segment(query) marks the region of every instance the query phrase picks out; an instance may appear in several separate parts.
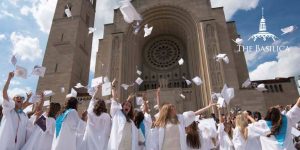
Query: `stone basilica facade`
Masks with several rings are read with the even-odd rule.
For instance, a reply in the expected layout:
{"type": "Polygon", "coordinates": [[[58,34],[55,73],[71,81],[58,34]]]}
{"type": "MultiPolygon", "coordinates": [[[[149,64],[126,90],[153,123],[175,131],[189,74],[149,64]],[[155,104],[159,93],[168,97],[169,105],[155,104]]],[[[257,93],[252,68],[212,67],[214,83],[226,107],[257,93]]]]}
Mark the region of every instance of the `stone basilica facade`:
{"type": "MultiPolygon", "coordinates": [[[[135,85],[127,90],[118,87],[120,99],[125,100],[130,93],[146,93],[151,107],[156,104],[155,97],[156,88],[161,87],[161,101],[175,104],[179,112],[187,110],[195,110],[207,105],[211,98],[211,92],[220,92],[225,83],[235,89],[235,97],[231,103],[231,107],[238,107],[265,112],[266,108],[276,103],[284,105],[295,101],[298,95],[295,81],[291,78],[263,81],[253,81],[252,86],[246,89],[242,87],[242,83],[249,78],[244,52],[236,52],[238,47],[232,40],[239,36],[234,22],[226,22],[223,8],[211,8],[210,0],[133,0],[132,3],[143,18],[141,25],[147,24],[154,27],[150,36],[144,38],[143,28],[138,34],[134,34],[133,25],[125,22],[119,9],[114,10],[114,23],[105,25],[103,39],[100,38],[95,71],[95,77],[107,76],[111,79],[116,78],[120,84],[132,84],[138,76],[136,69],[142,70],[141,78],[145,81],[139,86],[135,85]],[[183,76],[189,80],[198,75],[203,80],[203,84],[199,86],[186,84],[183,76]],[[229,64],[216,61],[214,57],[220,53],[225,53],[229,58],[229,64]],[[266,83],[270,92],[259,92],[254,89],[257,83],[266,83]],[[177,61],[181,58],[185,60],[184,64],[180,66],[177,61]],[[180,94],[185,95],[185,99],[180,98],[180,94]],[[271,93],[271,85],[275,90],[271,93]],[[275,84],[278,88],[276,93],[275,84]]],[[[88,84],[88,72],[91,54],[92,36],[87,36],[88,29],[94,22],[96,0],[75,0],[70,4],[75,12],[72,20],[63,16],[64,6],[69,2],[65,0],[60,0],[57,5],[43,64],[47,69],[45,77],[39,80],[38,89],[52,88],[57,94],[53,97],[53,101],[63,101],[65,94],[60,94],[59,87],[63,85],[68,92],[78,82],[88,84]]]]}

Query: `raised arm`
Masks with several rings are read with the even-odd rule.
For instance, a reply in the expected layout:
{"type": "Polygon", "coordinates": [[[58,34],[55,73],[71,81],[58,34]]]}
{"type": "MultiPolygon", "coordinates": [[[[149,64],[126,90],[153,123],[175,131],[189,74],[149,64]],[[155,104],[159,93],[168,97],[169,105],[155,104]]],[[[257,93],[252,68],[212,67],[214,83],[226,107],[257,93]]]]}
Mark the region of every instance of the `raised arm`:
{"type": "Polygon", "coordinates": [[[195,115],[199,115],[208,110],[213,106],[218,105],[215,103],[210,103],[209,105],[196,111],[195,110],[195,115]]]}
{"type": "Polygon", "coordinates": [[[159,87],[156,92],[156,99],[158,108],[160,108],[160,87],[159,87]]]}
{"type": "Polygon", "coordinates": [[[9,99],[7,92],[10,84],[11,79],[14,77],[14,73],[12,72],[11,71],[8,75],[8,78],[4,86],[3,91],[3,99],[8,101],[9,99]]]}
{"type": "Polygon", "coordinates": [[[225,121],[226,120],[222,117],[221,110],[223,108],[219,107],[218,107],[218,114],[220,123],[224,123],[225,121]]]}
{"type": "Polygon", "coordinates": [[[145,93],[143,94],[143,98],[144,102],[143,100],[144,104],[143,113],[148,113],[149,115],[149,109],[147,101],[147,97],[145,93]]]}
{"type": "Polygon", "coordinates": [[[30,92],[26,93],[27,98],[26,96],[26,101],[23,103],[22,108],[24,109],[30,105],[33,104],[29,102],[29,101],[32,96],[32,92],[30,92]]]}
{"type": "Polygon", "coordinates": [[[247,114],[249,113],[245,112],[247,116],[247,119],[251,121],[251,123],[255,123],[256,121],[254,118],[247,114]]]}
{"type": "Polygon", "coordinates": [[[40,100],[37,104],[36,102],[35,105],[33,112],[36,113],[42,112],[42,108],[44,104],[44,100],[45,100],[43,92],[41,92],[40,95],[40,100]]]}
{"type": "Polygon", "coordinates": [[[118,101],[116,89],[117,81],[115,78],[112,82],[112,99],[116,101],[118,101]]]}

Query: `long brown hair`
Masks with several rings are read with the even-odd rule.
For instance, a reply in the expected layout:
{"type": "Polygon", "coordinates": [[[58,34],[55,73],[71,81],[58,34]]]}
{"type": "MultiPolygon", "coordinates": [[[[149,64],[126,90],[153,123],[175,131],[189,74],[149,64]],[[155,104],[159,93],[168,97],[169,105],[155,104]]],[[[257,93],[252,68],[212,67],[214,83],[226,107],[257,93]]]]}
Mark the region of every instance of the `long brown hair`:
{"type": "Polygon", "coordinates": [[[228,121],[224,122],[224,130],[228,135],[231,140],[233,137],[233,132],[232,127],[233,129],[233,125],[231,121],[232,120],[226,120],[228,121]],[[229,128],[228,131],[225,129],[229,128]]]}
{"type": "Polygon", "coordinates": [[[179,121],[176,115],[172,117],[172,109],[175,109],[175,106],[171,104],[164,104],[160,110],[159,112],[159,116],[156,121],[155,124],[156,127],[165,127],[167,124],[169,122],[173,124],[179,124],[179,121]]]}
{"type": "Polygon", "coordinates": [[[98,100],[94,103],[97,103],[94,105],[93,112],[97,115],[95,116],[99,116],[103,113],[106,113],[107,111],[106,105],[104,101],[102,100],[98,100]]]}
{"type": "Polygon", "coordinates": [[[246,140],[247,140],[248,134],[248,128],[247,130],[248,125],[248,121],[246,115],[248,114],[245,114],[244,112],[236,116],[236,127],[238,127],[238,128],[242,134],[243,138],[246,140]]]}
{"type": "Polygon", "coordinates": [[[61,109],[61,105],[58,103],[51,102],[49,108],[47,115],[48,117],[52,117],[52,118],[56,119],[57,114],[58,114],[61,109]]]}
{"type": "Polygon", "coordinates": [[[197,123],[194,121],[192,124],[185,128],[187,136],[186,137],[187,146],[194,149],[198,149],[201,148],[200,135],[199,135],[197,123]]]}
{"type": "Polygon", "coordinates": [[[126,118],[127,123],[128,122],[132,122],[130,121],[133,120],[134,116],[133,105],[131,101],[126,101],[122,103],[122,108],[126,103],[130,103],[131,107],[129,112],[127,114],[122,110],[123,113],[126,118]]]}
{"type": "Polygon", "coordinates": [[[271,107],[267,112],[267,114],[265,118],[266,121],[271,121],[272,123],[271,133],[266,136],[270,137],[271,135],[275,135],[278,134],[282,125],[282,118],[281,113],[279,109],[274,107],[271,107]]]}

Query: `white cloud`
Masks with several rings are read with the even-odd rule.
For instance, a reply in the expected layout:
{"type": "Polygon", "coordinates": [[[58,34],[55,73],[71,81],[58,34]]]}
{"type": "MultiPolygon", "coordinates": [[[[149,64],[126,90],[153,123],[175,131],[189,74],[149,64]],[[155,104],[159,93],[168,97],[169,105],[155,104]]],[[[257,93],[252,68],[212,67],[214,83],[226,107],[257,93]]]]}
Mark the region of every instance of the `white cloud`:
{"type": "Polygon", "coordinates": [[[19,0],[9,0],[10,3],[16,6],[17,6],[17,4],[19,0]]]}
{"type": "Polygon", "coordinates": [[[0,20],[2,18],[9,17],[15,19],[20,19],[20,17],[16,16],[15,15],[11,13],[6,10],[1,10],[0,13],[0,20]]]}
{"type": "Polygon", "coordinates": [[[0,34],[0,41],[7,39],[6,38],[5,34],[0,34]]]}
{"type": "Polygon", "coordinates": [[[224,9],[226,20],[230,20],[235,13],[239,10],[245,10],[247,11],[256,8],[258,4],[259,0],[211,0],[211,3],[212,7],[224,7],[224,9]]]}
{"type": "Polygon", "coordinates": [[[34,18],[39,26],[41,31],[46,32],[44,33],[49,33],[52,22],[52,18],[53,18],[57,2],[57,0],[34,0],[31,7],[25,6],[24,6],[20,9],[20,13],[23,15],[28,15],[30,12],[34,18]]]}
{"type": "Polygon", "coordinates": [[[23,60],[28,60],[33,61],[36,59],[41,57],[42,51],[40,48],[39,43],[39,39],[28,36],[24,36],[23,34],[19,33],[13,32],[10,37],[12,43],[13,49],[12,48],[12,53],[18,56],[23,60]]]}
{"type": "Polygon", "coordinates": [[[263,63],[259,65],[256,69],[251,72],[250,71],[250,76],[251,80],[256,80],[273,79],[277,77],[288,77],[293,76],[300,75],[300,70],[299,66],[300,62],[300,47],[290,47],[288,50],[282,51],[278,53],[277,57],[277,61],[272,61],[263,63]]]}
{"type": "Polygon", "coordinates": [[[20,10],[20,12],[21,14],[26,16],[30,13],[31,9],[31,8],[27,6],[23,6],[20,10]]]}

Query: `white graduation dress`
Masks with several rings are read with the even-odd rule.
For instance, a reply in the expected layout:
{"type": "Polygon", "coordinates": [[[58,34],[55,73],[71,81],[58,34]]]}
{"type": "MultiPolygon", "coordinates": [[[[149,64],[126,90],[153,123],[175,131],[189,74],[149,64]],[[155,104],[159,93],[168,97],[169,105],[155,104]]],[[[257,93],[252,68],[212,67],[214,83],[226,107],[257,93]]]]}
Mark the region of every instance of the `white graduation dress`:
{"type": "Polygon", "coordinates": [[[56,136],[56,133],[54,134],[53,141],[51,149],[54,150],[76,150],[77,148],[77,134],[79,131],[79,127],[81,119],[80,118],[77,111],[73,109],[71,109],[69,113],[67,115],[65,119],[62,124],[60,132],[58,136],[56,136]]]}
{"type": "MultiPolygon", "coordinates": [[[[111,99],[111,108],[110,112],[112,117],[112,125],[109,142],[108,145],[108,150],[122,150],[118,148],[121,142],[124,128],[126,123],[127,123],[126,118],[121,110],[122,110],[122,108],[121,104],[117,102],[113,99],[111,99]]],[[[132,121],[130,122],[131,128],[131,149],[133,150],[137,150],[138,148],[138,130],[133,122],[132,121]]]]}
{"type": "Polygon", "coordinates": [[[96,115],[93,111],[95,103],[95,101],[93,98],[90,102],[87,112],[88,112],[88,117],[86,130],[83,139],[83,144],[81,148],[83,150],[107,150],[107,147],[112,124],[110,115],[107,113],[103,113],[99,116],[96,115]]]}
{"type": "Polygon", "coordinates": [[[210,126],[201,126],[199,123],[198,127],[199,131],[198,130],[200,137],[201,146],[200,150],[205,150],[210,149],[208,150],[216,148],[216,144],[215,146],[212,139],[214,138],[216,143],[217,141],[217,132],[215,128],[210,126]]]}
{"type": "Polygon", "coordinates": [[[224,129],[225,128],[223,123],[219,123],[218,128],[218,133],[219,149],[222,150],[234,150],[234,148],[233,143],[228,134],[228,133],[225,132],[224,129]]]}
{"type": "MultiPolygon", "coordinates": [[[[187,149],[186,138],[185,127],[188,127],[195,119],[195,113],[192,111],[187,111],[189,112],[185,112],[182,114],[178,114],[177,116],[180,124],[176,125],[178,127],[180,138],[180,148],[181,150],[185,150],[187,149]]],[[[154,128],[150,130],[150,137],[146,140],[150,140],[150,148],[148,149],[155,150],[162,150],[162,149],[164,142],[165,128],[154,128]]]]}
{"type": "Polygon", "coordinates": [[[0,148],[4,150],[20,150],[23,145],[25,144],[26,138],[28,119],[28,118],[26,114],[22,112],[23,113],[17,113],[15,110],[15,102],[12,100],[3,100],[2,106],[3,108],[3,117],[1,122],[0,133],[0,148]]]}
{"type": "Polygon", "coordinates": [[[145,129],[145,134],[144,136],[141,129],[139,129],[139,141],[143,141],[144,139],[145,145],[139,145],[139,149],[141,150],[146,149],[146,150],[150,149],[150,145],[149,147],[150,143],[149,144],[150,140],[147,140],[149,136],[149,134],[152,124],[152,119],[150,114],[146,113],[144,113],[144,118],[143,122],[145,129]]]}
{"type": "MultiPolygon", "coordinates": [[[[36,125],[34,125],[32,133],[28,140],[27,140],[25,145],[22,148],[22,150],[50,150],[52,145],[53,138],[55,129],[55,119],[51,117],[46,117],[45,113],[44,116],[46,119],[46,130],[44,131],[39,127],[36,125]]],[[[30,124],[33,124],[36,118],[35,115],[32,116],[34,119],[30,119],[30,124]]]]}
{"type": "Polygon", "coordinates": [[[266,121],[262,120],[258,121],[260,122],[255,123],[255,126],[260,127],[258,128],[262,129],[265,134],[265,136],[261,136],[260,139],[262,146],[262,150],[296,150],[293,143],[293,137],[291,133],[291,129],[296,123],[300,121],[300,108],[296,105],[286,113],[287,121],[287,129],[285,139],[282,146],[279,143],[274,136],[268,137],[266,137],[267,133],[270,133],[270,129],[267,124],[266,121]]]}
{"type": "Polygon", "coordinates": [[[237,126],[233,131],[233,138],[232,140],[235,150],[261,150],[261,145],[259,140],[258,140],[261,134],[260,135],[258,131],[257,133],[253,124],[249,124],[247,128],[248,130],[248,134],[247,139],[244,139],[242,133],[241,133],[239,128],[237,126]]]}

